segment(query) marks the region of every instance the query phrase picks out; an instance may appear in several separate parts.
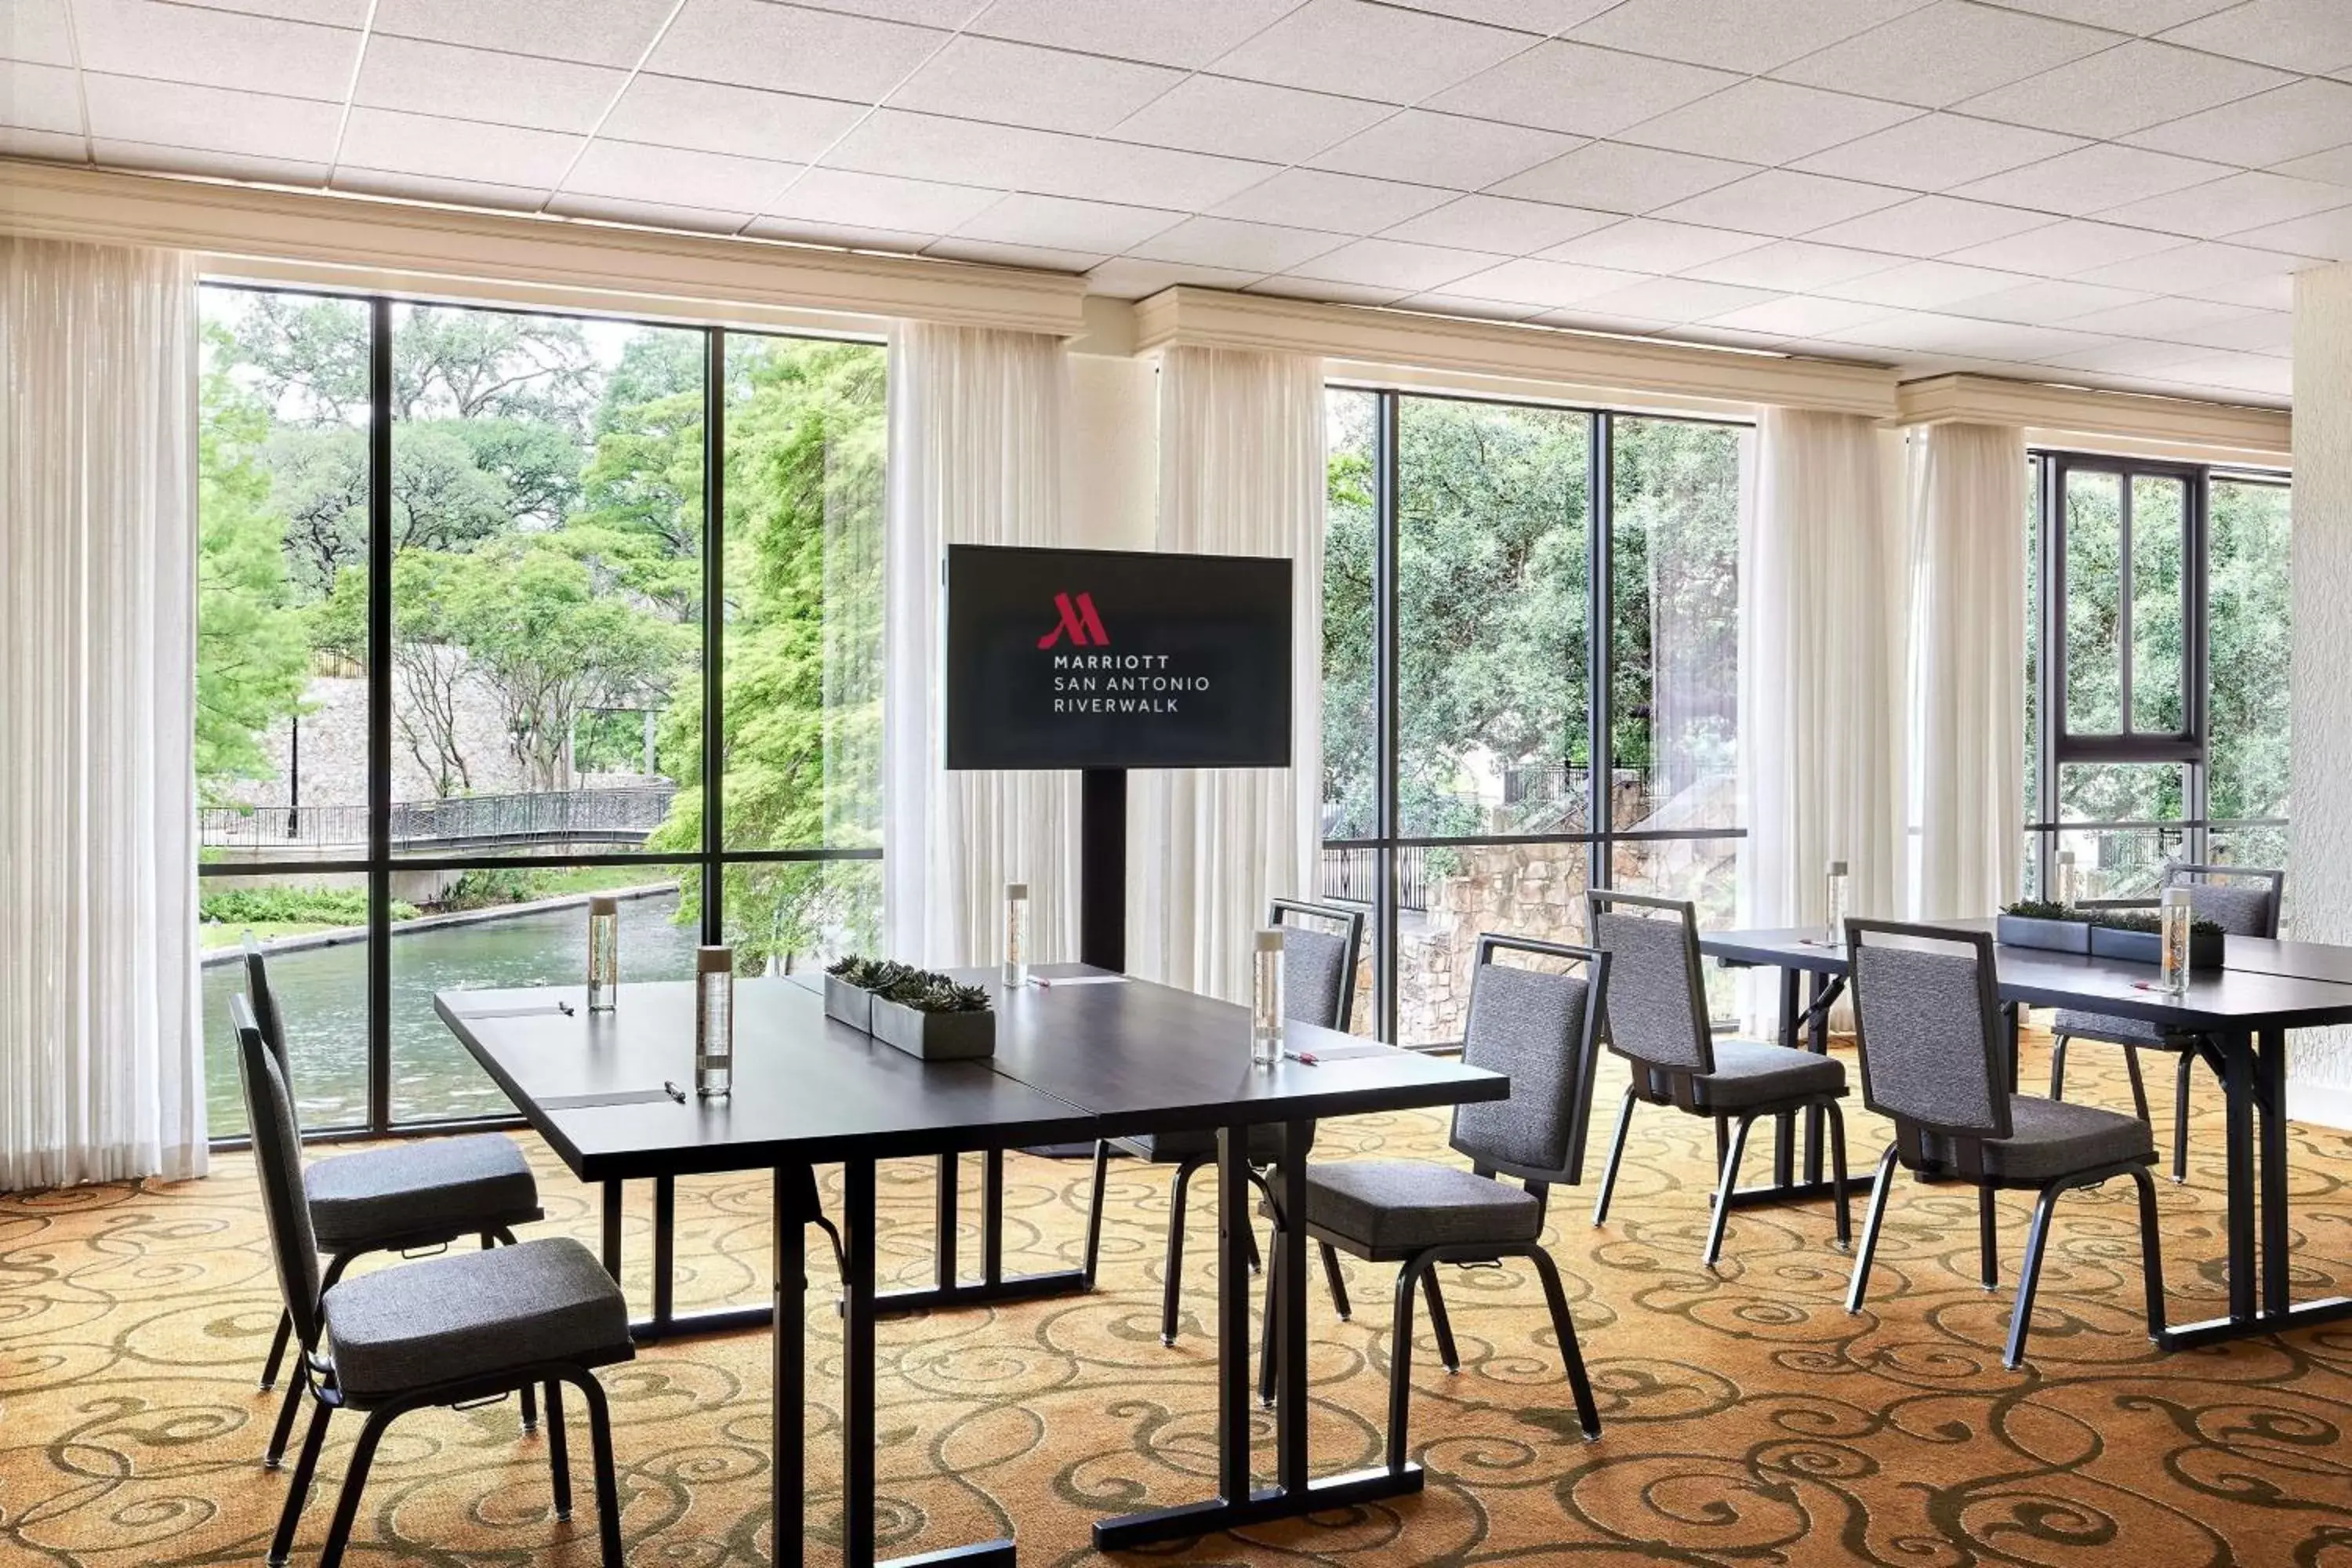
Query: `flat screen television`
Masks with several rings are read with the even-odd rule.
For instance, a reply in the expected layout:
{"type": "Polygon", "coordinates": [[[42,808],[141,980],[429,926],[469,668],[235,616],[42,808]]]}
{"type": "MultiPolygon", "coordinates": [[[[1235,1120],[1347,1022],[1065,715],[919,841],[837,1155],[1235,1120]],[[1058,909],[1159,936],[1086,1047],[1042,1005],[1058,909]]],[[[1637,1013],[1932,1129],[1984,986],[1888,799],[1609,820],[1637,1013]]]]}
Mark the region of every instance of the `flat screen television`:
{"type": "Polygon", "coordinates": [[[1292,563],[1281,558],[950,545],[945,568],[945,763],[951,770],[1287,766],[1291,760],[1293,643],[1292,563]]]}

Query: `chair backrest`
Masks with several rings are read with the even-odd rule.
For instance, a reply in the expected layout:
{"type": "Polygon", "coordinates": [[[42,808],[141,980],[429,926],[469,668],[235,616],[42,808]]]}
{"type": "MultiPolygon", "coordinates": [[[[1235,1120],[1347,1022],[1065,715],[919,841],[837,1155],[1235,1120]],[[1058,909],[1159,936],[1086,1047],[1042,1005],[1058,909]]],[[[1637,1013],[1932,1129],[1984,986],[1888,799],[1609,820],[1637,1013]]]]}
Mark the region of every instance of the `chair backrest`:
{"type": "Polygon", "coordinates": [[[1713,1045],[1698,946],[1695,908],[1691,903],[1612,890],[1589,889],[1586,894],[1591,944],[1612,956],[1606,1025],[1607,1038],[1614,1050],[1645,1066],[1706,1075],[1714,1070],[1713,1045]]]}
{"type": "Polygon", "coordinates": [[[268,1234],[282,1295],[301,1347],[315,1347],[320,1331],[319,1255],[301,1163],[300,1133],[294,1116],[292,1095],[244,996],[230,999],[231,1020],[268,1234]]]}
{"type": "Polygon", "coordinates": [[[2167,868],[2165,886],[2188,886],[2193,918],[2211,921],[2230,934],[2271,939],[2278,936],[2284,872],[2236,866],[2179,863],[2167,868]]]}
{"type": "Polygon", "coordinates": [[[272,1054],[287,1084],[291,1088],[291,1075],[282,1014],[270,980],[265,954],[249,930],[244,934],[243,950],[247,995],[255,1022],[272,1054]]]}
{"type": "Polygon", "coordinates": [[[2006,1139],[2011,1131],[2005,1058],[2005,1035],[1998,1002],[1992,933],[1880,921],[1848,920],[1847,929],[1864,1100],[1866,1108],[1922,1130],[1965,1139],[2006,1139]]]}
{"type": "Polygon", "coordinates": [[[1531,1180],[1573,1184],[1580,1172],[1594,1047],[1612,964],[1610,955],[1591,949],[1488,933],[1476,941],[1462,1062],[1505,1074],[1511,1080],[1507,1100],[1458,1106],[1449,1142],[1452,1148],[1476,1164],[1531,1180]],[[1524,952],[1565,961],[1583,973],[1554,973],[1507,965],[1494,961],[1500,951],[1524,952]]]}
{"type": "Polygon", "coordinates": [[[1270,903],[1269,925],[1284,927],[1284,1008],[1286,1018],[1318,1025],[1344,1032],[1349,1027],[1364,922],[1363,912],[1277,898],[1270,903]]]}

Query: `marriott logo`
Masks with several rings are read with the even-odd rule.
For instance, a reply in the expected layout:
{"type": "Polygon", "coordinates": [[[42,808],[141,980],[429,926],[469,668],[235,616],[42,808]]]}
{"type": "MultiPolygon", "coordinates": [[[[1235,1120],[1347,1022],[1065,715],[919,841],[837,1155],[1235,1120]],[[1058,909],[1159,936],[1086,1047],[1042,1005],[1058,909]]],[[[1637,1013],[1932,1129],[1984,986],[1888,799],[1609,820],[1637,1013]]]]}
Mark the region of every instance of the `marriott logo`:
{"type": "Polygon", "coordinates": [[[1052,629],[1039,638],[1036,647],[1042,650],[1053,648],[1066,633],[1073,647],[1108,647],[1109,639],[1089,593],[1081,592],[1074,597],[1068,593],[1057,593],[1053,600],[1059,618],[1052,629]]]}

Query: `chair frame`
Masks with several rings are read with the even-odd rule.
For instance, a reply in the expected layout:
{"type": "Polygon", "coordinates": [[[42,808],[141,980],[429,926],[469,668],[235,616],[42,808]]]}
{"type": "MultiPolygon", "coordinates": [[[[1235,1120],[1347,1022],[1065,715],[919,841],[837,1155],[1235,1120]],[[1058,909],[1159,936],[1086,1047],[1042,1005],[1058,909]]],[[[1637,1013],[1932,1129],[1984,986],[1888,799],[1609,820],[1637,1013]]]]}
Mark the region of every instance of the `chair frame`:
{"type": "MultiPolygon", "coordinates": [[[[2161,1049],[2177,1056],[2171,1178],[2176,1184],[2186,1184],[2189,1127],[2189,1098],[2195,1063],[2211,1048],[2210,1037],[2197,1032],[2179,1033],[2161,1044],[2145,1039],[2129,1039],[2088,1030],[2079,1030],[2053,1037],[2049,1099],[2063,1100],[2069,1040],[2081,1039],[2122,1047],[2136,1112],[2142,1121],[2153,1125],[2152,1113],[2137,1055],[2140,1049],[2161,1049]]],[[[2216,878],[2269,882],[2269,928],[2261,935],[2275,940],[2280,921],[2285,874],[2283,870],[2218,864],[2181,862],[2167,867],[2165,886],[2173,886],[2177,878],[2216,878]]],[[[2157,907],[2153,900],[2103,900],[2081,901],[2078,908],[2141,909],[2157,907]]]]}
{"type": "Polygon", "coordinates": [[[1696,907],[1692,902],[1612,889],[1586,889],[1589,929],[1598,931],[1598,917],[1618,904],[1674,915],[1684,934],[1694,1030],[1705,1069],[1655,1065],[1609,1043],[1633,1068],[1592,1211],[1592,1226],[1604,1226],[1637,1102],[1666,1107],[1714,1121],[1719,1169],[1702,1260],[1710,1271],[1717,1265],[1747,1142],[1756,1121],[1807,1110],[1825,1111],[1831,1137],[1836,1246],[1843,1249],[1852,1245],[1845,1132],[1840,1103],[1846,1089],[1782,1097],[1727,1111],[1703,1103],[1704,1080],[1715,1071],[1713,1027],[1701,979],[1703,956],[1698,946],[1696,907]]]}
{"type": "MultiPolygon", "coordinates": [[[[1542,1285],[1582,1431],[1588,1441],[1600,1436],[1600,1418],[1555,1260],[1539,1238],[1551,1185],[1574,1180],[1581,1160],[1580,1133],[1571,1130],[1568,1156],[1559,1170],[1507,1167],[1474,1160],[1473,1173],[1492,1181],[1506,1173],[1518,1180],[1538,1205],[1538,1237],[1514,1244],[1449,1243],[1418,1248],[1364,1246],[1308,1221],[1306,1234],[1318,1244],[1325,1275],[1342,1321],[1352,1312],[1337,1254],[1341,1250],[1366,1262],[1401,1264],[1393,1293],[1390,1380],[1390,1417],[1385,1462],[1391,1473],[1402,1473],[1408,1462],[1413,1301],[1416,1288],[1424,1297],[1442,1362],[1450,1375],[1460,1372],[1460,1358],[1434,1268],[1442,1262],[1465,1268],[1499,1267],[1504,1258],[1524,1258],[1533,1266],[1542,1285]]],[[[1588,997],[1575,1058],[1580,1081],[1589,1084],[1589,1068],[1597,1049],[1611,954],[1596,949],[1496,933],[1481,933],[1474,949],[1473,979],[1498,950],[1526,952],[1582,963],[1588,971],[1588,997]]],[[[1276,1266],[1267,1271],[1259,1382],[1260,1403],[1273,1405],[1278,1342],[1273,1331],[1282,1250],[1275,1247],[1276,1266]]],[[[1278,1233],[1286,1221],[1270,1190],[1265,1200],[1278,1233]]]]}
{"type": "Polygon", "coordinates": [[[2054,1203],[2062,1194],[2125,1175],[2133,1180],[2137,1192],[2148,1328],[2151,1339],[2159,1338],[2165,1323],[2158,1219],[2151,1168],[2155,1158],[2113,1162],[2045,1177],[2004,1177],[1987,1169],[1984,1144],[2011,1136],[2006,1039],[1996,984],[1993,933],[1906,922],[1849,919],[1846,938],[1860,995],[1861,951],[1867,933],[1968,947],[1971,950],[1986,1076],[1994,1123],[1993,1130],[1927,1122],[1880,1104],[1874,1091],[1863,1012],[1857,1002],[1855,1029],[1864,1107],[1895,1121],[1896,1134],[1879,1160],[1846,1301],[1849,1315],[1861,1310],[1895,1170],[1898,1163],[1924,1182],[1958,1181],[1979,1190],[1980,1284],[1989,1291],[1998,1286],[1994,1194],[2002,1189],[2037,1192],[2003,1363],[2011,1371],[2021,1365],[2054,1203]],[[1940,1140],[1941,1152],[1931,1155],[1925,1145],[1927,1134],[1940,1140]]]}

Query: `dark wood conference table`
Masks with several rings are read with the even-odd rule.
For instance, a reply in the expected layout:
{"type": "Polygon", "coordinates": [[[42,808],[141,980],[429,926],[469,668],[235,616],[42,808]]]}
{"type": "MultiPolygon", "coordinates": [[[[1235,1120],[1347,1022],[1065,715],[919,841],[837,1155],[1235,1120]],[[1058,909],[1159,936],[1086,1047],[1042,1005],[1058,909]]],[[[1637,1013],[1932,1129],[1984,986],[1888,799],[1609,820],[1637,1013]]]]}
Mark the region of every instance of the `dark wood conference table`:
{"type": "MultiPolygon", "coordinates": [[[[1288,1150],[1274,1184],[1289,1212],[1304,1212],[1306,1145],[1317,1119],[1505,1098],[1503,1076],[1292,1023],[1291,1047],[1319,1057],[1261,1068],[1248,1063],[1246,1009],[1147,982],[1106,977],[1107,983],[997,992],[997,1054],[988,1060],[924,1063],[824,1016],[817,991],[793,977],[738,982],[733,1093],[709,1101],[692,1096],[693,995],[688,982],[623,985],[614,1012],[589,1016],[583,986],[438,993],[436,1012],[579,1178],[597,1183],[761,1168],[773,1172],[774,1304],[733,1318],[744,1326],[772,1320],[773,1562],[800,1563],[803,1549],[804,1242],[815,1164],[839,1163],[844,1170],[843,1561],[856,1568],[875,1561],[875,1473],[876,1161],[960,1153],[1166,1131],[1213,1129],[1219,1137],[1218,1481],[1214,1499],[1097,1522],[1096,1546],[1113,1551],[1204,1534],[1420,1490],[1418,1466],[1315,1479],[1307,1471],[1306,1227],[1286,1227],[1276,1304],[1276,1485],[1253,1483],[1247,1129],[1279,1123],[1288,1150]],[[688,1088],[684,1104],[664,1089],[667,1082],[688,1088]]],[[[1011,1565],[1014,1542],[1003,1540],[926,1553],[903,1563],[1011,1565]]],[[[617,1259],[617,1206],[607,1205],[607,1264],[617,1259]]],[[[1048,979],[1100,974],[1075,964],[1038,969],[1048,979]]]]}
{"type": "MultiPolygon", "coordinates": [[[[2352,1318],[2352,1297],[2294,1303],[2290,1299],[2292,1252],[2286,1125],[2287,1029],[2352,1022],[2352,948],[2231,936],[2221,969],[2195,972],[2185,995],[2175,1000],[2150,987],[2155,971],[2148,964],[2004,945],[1995,946],[1997,989],[2010,1020],[2010,1074],[2013,1089],[2017,1073],[2017,1009],[2021,1005],[2072,1008],[2142,1019],[2210,1038],[2199,1054],[2225,1089],[2228,1315],[2164,1329],[2156,1337],[2165,1349],[2179,1349],[2352,1318]]],[[[1848,954],[1811,928],[1701,932],[1700,951],[1731,964],[1780,968],[1787,999],[1800,973],[1813,978],[1802,1021],[1818,1038],[1848,973],[1848,954]]],[[[1934,921],[1957,931],[1990,931],[1993,921],[1934,921]]],[[[1795,1034],[1794,1013],[1784,1004],[1784,1033],[1795,1034]]]]}

